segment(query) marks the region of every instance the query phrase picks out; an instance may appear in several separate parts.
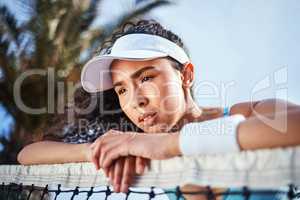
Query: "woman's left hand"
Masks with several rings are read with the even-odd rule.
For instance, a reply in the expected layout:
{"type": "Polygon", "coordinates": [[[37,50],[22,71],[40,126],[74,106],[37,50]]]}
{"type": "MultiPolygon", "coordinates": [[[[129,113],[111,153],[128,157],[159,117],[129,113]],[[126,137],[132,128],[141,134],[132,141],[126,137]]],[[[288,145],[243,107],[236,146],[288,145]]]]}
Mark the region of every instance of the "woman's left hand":
{"type": "Polygon", "coordinates": [[[149,166],[149,162],[150,160],[144,158],[131,156],[127,156],[129,157],[123,157],[116,160],[114,162],[110,167],[106,173],[106,177],[108,175],[110,182],[113,186],[115,192],[120,192],[127,193],[128,191],[129,186],[133,183],[133,179],[136,174],[141,175],[143,174],[145,168],[149,166]]]}
{"type": "Polygon", "coordinates": [[[179,133],[161,133],[151,134],[132,132],[123,132],[114,130],[110,130],[93,142],[90,147],[93,149],[93,159],[98,160],[99,166],[105,170],[109,168],[113,161],[121,157],[127,156],[131,155],[151,159],[156,159],[160,160],[169,158],[180,155],[179,147],[178,142],[178,137],[179,133]]]}

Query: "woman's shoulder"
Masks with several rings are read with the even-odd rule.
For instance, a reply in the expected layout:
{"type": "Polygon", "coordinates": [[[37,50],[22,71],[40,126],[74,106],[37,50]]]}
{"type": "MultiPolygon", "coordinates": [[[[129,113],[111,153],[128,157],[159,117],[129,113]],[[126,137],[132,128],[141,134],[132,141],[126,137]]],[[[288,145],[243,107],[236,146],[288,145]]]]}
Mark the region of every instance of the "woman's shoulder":
{"type": "Polygon", "coordinates": [[[201,107],[201,111],[202,111],[200,118],[197,119],[198,122],[199,120],[199,122],[213,119],[223,117],[224,115],[224,113],[227,108],[217,107],[201,107]]]}
{"type": "Polygon", "coordinates": [[[230,106],[219,107],[215,106],[217,107],[210,106],[212,107],[207,106],[203,107],[199,107],[202,113],[201,114],[198,118],[193,121],[195,121],[199,122],[213,119],[231,115],[240,114],[246,117],[246,118],[250,116],[253,110],[253,108],[261,101],[249,101],[247,102],[239,102],[234,104],[230,106]]]}
{"type": "Polygon", "coordinates": [[[204,121],[222,117],[238,114],[241,114],[245,116],[246,117],[250,115],[251,113],[251,104],[248,102],[241,102],[243,103],[238,103],[231,106],[219,107],[201,107],[202,112],[201,116],[198,121],[204,121]]]}

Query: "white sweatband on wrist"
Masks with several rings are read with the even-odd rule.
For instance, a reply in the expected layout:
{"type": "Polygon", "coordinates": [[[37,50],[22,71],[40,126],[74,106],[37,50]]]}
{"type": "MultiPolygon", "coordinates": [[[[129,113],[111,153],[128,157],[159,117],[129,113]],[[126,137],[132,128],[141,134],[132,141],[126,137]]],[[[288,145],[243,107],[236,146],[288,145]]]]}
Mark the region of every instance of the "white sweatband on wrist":
{"type": "Polygon", "coordinates": [[[181,151],[182,155],[189,155],[210,154],[227,153],[236,152],[240,151],[239,145],[237,139],[237,129],[240,123],[245,120],[245,116],[239,114],[229,116],[206,121],[202,122],[196,122],[185,124],[180,131],[179,138],[179,147],[181,151]]]}

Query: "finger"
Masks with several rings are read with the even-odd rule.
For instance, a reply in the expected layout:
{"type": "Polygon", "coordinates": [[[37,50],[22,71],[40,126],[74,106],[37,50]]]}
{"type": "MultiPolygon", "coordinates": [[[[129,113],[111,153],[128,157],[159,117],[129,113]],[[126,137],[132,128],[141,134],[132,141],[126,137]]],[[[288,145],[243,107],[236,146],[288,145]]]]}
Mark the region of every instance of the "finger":
{"type": "Polygon", "coordinates": [[[99,162],[100,149],[100,145],[97,146],[96,146],[91,150],[92,152],[92,161],[96,168],[96,170],[99,170],[100,169],[99,162]]]}
{"type": "Polygon", "coordinates": [[[103,140],[99,138],[98,138],[96,142],[95,141],[95,146],[93,146],[92,151],[92,160],[95,165],[97,170],[99,170],[101,166],[100,166],[99,162],[100,164],[101,153],[104,146],[105,148],[105,144],[103,140]]]}
{"type": "Polygon", "coordinates": [[[90,143],[90,147],[92,148],[96,147],[95,146],[96,141],[94,141],[91,145],[90,143]]]}
{"type": "Polygon", "coordinates": [[[112,165],[106,168],[103,168],[103,171],[106,177],[109,177],[109,172],[112,170],[110,169],[114,166],[112,163],[112,165]]]}
{"type": "Polygon", "coordinates": [[[114,179],[113,184],[114,182],[114,189],[116,193],[120,192],[120,185],[121,183],[122,173],[124,165],[124,158],[120,158],[120,159],[116,161],[114,172],[114,179]]]}
{"type": "MultiPolygon", "coordinates": [[[[104,173],[106,177],[109,177],[109,173],[110,167],[106,168],[103,168],[104,173]]],[[[113,166],[112,164],[111,166],[113,166]]]]}
{"type": "Polygon", "coordinates": [[[106,140],[110,140],[115,137],[119,137],[119,136],[124,134],[126,132],[124,132],[113,130],[112,129],[108,131],[102,135],[101,139],[104,140],[102,139],[106,140]]]}
{"type": "Polygon", "coordinates": [[[98,162],[96,158],[92,157],[92,162],[94,165],[96,170],[99,170],[99,165],[97,164],[98,162]]]}
{"type": "MultiPolygon", "coordinates": [[[[117,133],[118,134],[113,133],[111,133],[116,135],[113,135],[106,137],[108,138],[103,138],[103,140],[101,142],[102,145],[101,146],[99,162],[99,166],[103,168],[104,167],[109,167],[103,165],[104,161],[107,157],[107,153],[113,150],[114,149],[119,150],[121,151],[119,155],[121,156],[125,156],[129,155],[129,150],[128,137],[133,137],[136,135],[124,134],[123,132],[120,133],[123,133],[122,135],[117,133]]],[[[112,160],[108,163],[111,164],[112,160]]]]}
{"type": "Polygon", "coordinates": [[[90,145],[91,148],[94,148],[99,141],[100,139],[100,137],[99,137],[95,139],[90,145]]]}
{"type": "Polygon", "coordinates": [[[114,176],[115,164],[111,165],[111,166],[109,170],[109,176],[110,184],[113,185],[114,180],[114,176]]]}
{"type": "Polygon", "coordinates": [[[144,169],[146,164],[144,159],[141,157],[136,157],[135,164],[136,164],[135,168],[136,166],[136,173],[140,175],[142,175],[144,173],[144,169]]]}
{"type": "MultiPolygon", "coordinates": [[[[115,142],[111,142],[114,140],[110,140],[109,141],[110,137],[105,138],[103,137],[101,138],[99,138],[91,145],[90,146],[92,153],[92,161],[94,164],[97,170],[99,170],[101,166],[100,164],[101,162],[101,156],[103,157],[101,153],[103,148],[107,145],[110,145],[115,146],[119,144],[121,142],[118,142],[118,144],[114,144],[116,143],[116,139],[115,142]]],[[[109,146],[105,148],[109,148],[111,146],[109,146]]]]}
{"type": "Polygon", "coordinates": [[[124,157],[129,156],[128,152],[125,148],[124,145],[119,145],[114,148],[109,149],[111,150],[106,150],[105,155],[104,157],[103,155],[103,159],[101,163],[99,164],[103,167],[107,167],[111,165],[113,161],[120,157],[124,157]]]}
{"type": "Polygon", "coordinates": [[[92,150],[92,154],[91,159],[92,157],[92,162],[95,166],[96,170],[99,170],[100,169],[99,162],[97,154],[99,153],[95,152],[98,150],[94,149],[92,150]]]}
{"type": "Polygon", "coordinates": [[[145,165],[145,167],[151,168],[150,167],[151,162],[150,164],[151,160],[146,158],[144,159],[145,165]]]}
{"type": "Polygon", "coordinates": [[[125,159],[125,160],[123,172],[122,177],[121,188],[121,192],[126,193],[128,192],[129,185],[131,184],[134,174],[135,170],[135,157],[130,156],[125,159]]]}
{"type": "Polygon", "coordinates": [[[100,167],[105,168],[109,167],[109,164],[108,166],[104,166],[103,164],[106,157],[107,157],[107,153],[111,151],[112,149],[116,149],[120,146],[122,146],[123,141],[117,141],[119,142],[115,141],[117,142],[105,143],[107,144],[102,144],[101,150],[100,151],[101,153],[99,157],[98,163],[100,167]]]}
{"type": "Polygon", "coordinates": [[[151,164],[151,160],[146,158],[144,161],[145,165],[144,172],[148,170],[149,169],[151,164]]]}

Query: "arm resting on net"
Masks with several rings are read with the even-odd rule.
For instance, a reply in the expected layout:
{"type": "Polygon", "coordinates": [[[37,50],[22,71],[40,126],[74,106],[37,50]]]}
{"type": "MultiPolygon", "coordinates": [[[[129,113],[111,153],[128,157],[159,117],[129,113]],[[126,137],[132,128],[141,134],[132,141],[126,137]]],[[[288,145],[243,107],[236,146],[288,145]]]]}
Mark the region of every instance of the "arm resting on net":
{"type": "Polygon", "coordinates": [[[18,154],[17,159],[19,163],[23,165],[42,164],[68,163],[73,162],[85,162],[89,161],[88,154],[87,150],[90,144],[91,143],[76,144],[72,144],[60,142],[48,141],[39,141],[41,142],[36,142],[28,145],[23,148],[18,154]]]}

